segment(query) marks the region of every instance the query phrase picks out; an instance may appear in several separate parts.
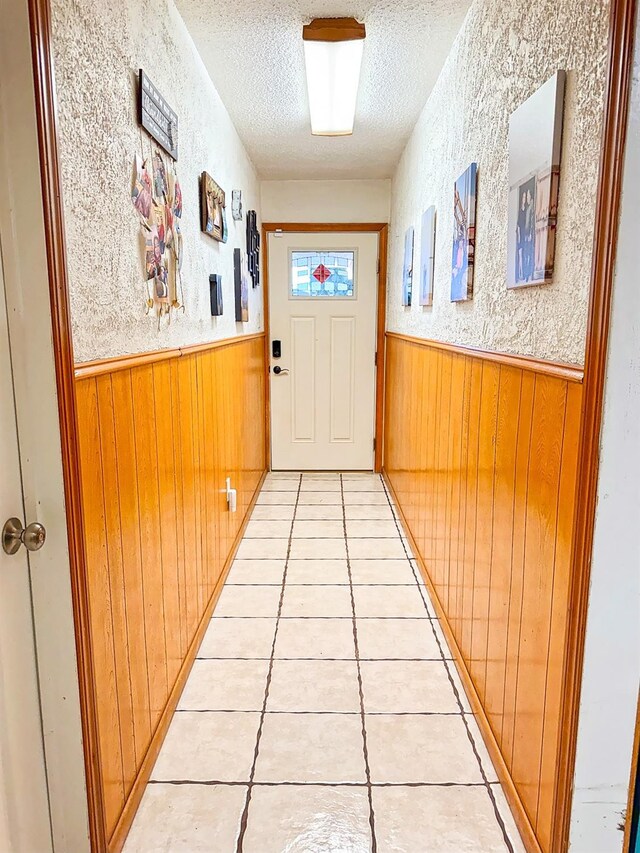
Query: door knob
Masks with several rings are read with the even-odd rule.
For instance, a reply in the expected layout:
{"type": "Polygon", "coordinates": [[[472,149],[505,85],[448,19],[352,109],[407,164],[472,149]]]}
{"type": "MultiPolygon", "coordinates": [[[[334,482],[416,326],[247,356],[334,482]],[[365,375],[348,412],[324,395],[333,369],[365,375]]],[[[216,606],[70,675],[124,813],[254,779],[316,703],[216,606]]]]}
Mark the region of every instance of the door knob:
{"type": "Polygon", "coordinates": [[[46,538],[46,530],[42,524],[34,522],[24,528],[20,519],[13,517],[8,520],[5,524],[2,531],[2,546],[4,551],[9,555],[15,554],[19,549],[23,544],[28,551],[37,551],[41,549],[45,542],[46,538]]]}
{"type": "Polygon", "coordinates": [[[289,369],[287,368],[283,368],[278,365],[276,365],[273,369],[274,374],[278,375],[285,374],[289,374],[289,369]]]}

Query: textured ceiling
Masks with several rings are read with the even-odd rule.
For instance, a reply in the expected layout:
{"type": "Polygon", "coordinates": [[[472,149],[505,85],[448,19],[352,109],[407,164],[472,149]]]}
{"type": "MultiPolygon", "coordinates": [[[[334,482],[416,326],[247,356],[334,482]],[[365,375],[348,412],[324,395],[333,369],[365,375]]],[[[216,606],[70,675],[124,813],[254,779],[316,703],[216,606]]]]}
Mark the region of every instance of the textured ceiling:
{"type": "Polygon", "coordinates": [[[470,5],[470,0],[296,0],[276,4],[261,0],[176,0],[177,6],[261,178],[272,179],[382,178],[391,177],[408,137],[429,94],[470,5]],[[310,132],[301,32],[303,24],[315,17],[351,16],[366,23],[367,33],[354,131],[351,137],[333,138],[313,137],[310,132]]]}

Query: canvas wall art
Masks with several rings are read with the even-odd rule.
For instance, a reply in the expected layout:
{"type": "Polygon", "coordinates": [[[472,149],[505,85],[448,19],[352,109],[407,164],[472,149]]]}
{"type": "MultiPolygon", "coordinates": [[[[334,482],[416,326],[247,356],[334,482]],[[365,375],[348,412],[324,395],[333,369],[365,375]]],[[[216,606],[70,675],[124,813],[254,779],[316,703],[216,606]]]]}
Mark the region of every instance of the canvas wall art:
{"type": "Polygon", "coordinates": [[[414,245],[414,229],[411,225],[405,232],[403,271],[402,302],[403,306],[410,307],[412,303],[413,257],[414,245]]]}
{"type": "Polygon", "coordinates": [[[472,163],[458,179],[454,185],[454,227],[452,257],[451,292],[451,301],[466,301],[471,299],[473,295],[473,286],[475,243],[475,229],[477,182],[477,163],[472,163]]]}
{"type": "Polygon", "coordinates": [[[209,274],[210,292],[210,310],[212,316],[221,316],[223,313],[223,304],[222,277],[218,274],[209,274]]]}
{"type": "Polygon", "coordinates": [[[207,172],[203,172],[201,177],[200,188],[201,220],[201,227],[202,231],[218,241],[224,241],[224,221],[225,193],[207,172]]]}
{"type": "Polygon", "coordinates": [[[436,217],[436,206],[431,206],[422,214],[421,227],[420,264],[420,292],[419,305],[424,306],[431,306],[433,302],[433,290],[435,255],[436,217]]]}
{"type": "Polygon", "coordinates": [[[566,75],[564,71],[558,71],[511,115],[509,123],[509,169],[508,248],[507,287],[516,288],[540,284],[551,281],[554,267],[562,134],[564,95],[566,75]]]}
{"type": "Polygon", "coordinates": [[[235,321],[245,323],[249,321],[249,314],[248,295],[249,291],[248,278],[243,269],[243,263],[242,254],[240,249],[234,249],[234,279],[235,301],[235,321]]]}

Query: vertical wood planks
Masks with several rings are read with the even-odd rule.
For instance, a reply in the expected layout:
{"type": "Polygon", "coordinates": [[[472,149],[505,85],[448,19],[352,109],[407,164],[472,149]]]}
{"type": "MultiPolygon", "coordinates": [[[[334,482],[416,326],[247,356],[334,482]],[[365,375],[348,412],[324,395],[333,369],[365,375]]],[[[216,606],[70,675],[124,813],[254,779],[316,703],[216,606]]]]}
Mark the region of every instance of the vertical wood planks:
{"type": "Polygon", "coordinates": [[[104,783],[107,832],[111,836],[123,811],[170,694],[231,549],[265,465],[264,394],[264,341],[261,337],[238,340],[165,360],[151,361],[127,369],[117,365],[100,374],[76,380],[87,564],[95,664],[101,768],[104,783]],[[232,476],[239,495],[238,511],[233,517],[227,512],[224,477],[232,476]]]}
{"type": "Polygon", "coordinates": [[[384,466],[471,678],[522,805],[545,853],[550,853],[559,744],[571,553],[577,477],[577,453],[583,387],[579,378],[544,362],[521,363],[517,358],[478,353],[389,334],[387,341],[386,404],[384,430],[384,466]]]}

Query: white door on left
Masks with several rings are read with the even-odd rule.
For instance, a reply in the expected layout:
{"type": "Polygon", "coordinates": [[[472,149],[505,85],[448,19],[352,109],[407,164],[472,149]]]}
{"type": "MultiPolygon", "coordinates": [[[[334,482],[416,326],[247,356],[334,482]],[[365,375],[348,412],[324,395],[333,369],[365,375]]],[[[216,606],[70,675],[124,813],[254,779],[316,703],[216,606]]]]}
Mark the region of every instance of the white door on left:
{"type": "MultiPolygon", "coordinates": [[[[0,852],[5,853],[50,853],[52,846],[36,656],[28,552],[23,544],[11,556],[0,547],[0,852]]],[[[11,360],[3,274],[0,260],[0,530],[8,519],[16,516],[24,526],[30,521],[23,516],[23,499],[11,360]]]]}

